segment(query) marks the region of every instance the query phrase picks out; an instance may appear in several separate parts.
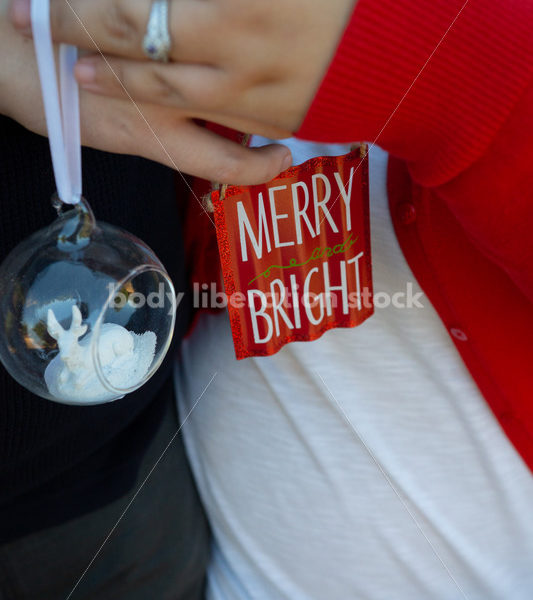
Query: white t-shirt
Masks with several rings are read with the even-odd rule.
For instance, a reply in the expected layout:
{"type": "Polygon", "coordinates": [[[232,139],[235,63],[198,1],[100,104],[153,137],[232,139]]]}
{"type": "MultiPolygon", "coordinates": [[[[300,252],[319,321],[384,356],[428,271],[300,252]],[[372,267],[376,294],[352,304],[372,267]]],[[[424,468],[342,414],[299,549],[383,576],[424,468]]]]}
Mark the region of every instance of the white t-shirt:
{"type": "MultiPolygon", "coordinates": [[[[479,393],[434,309],[423,295],[423,308],[383,308],[357,329],[334,329],[315,342],[289,344],[273,357],[235,361],[227,314],[203,315],[191,338],[184,343],[182,360],[177,369],[177,388],[182,419],[192,410],[183,430],[190,460],[214,533],[213,553],[209,573],[208,599],[222,600],[531,600],[533,593],[533,479],[479,393]]],[[[391,295],[412,285],[413,295],[421,291],[398,246],[392,227],[386,197],[386,154],[376,147],[370,153],[370,192],[374,288],[391,295]]],[[[309,155],[325,154],[325,148],[297,144],[309,155]]]]}

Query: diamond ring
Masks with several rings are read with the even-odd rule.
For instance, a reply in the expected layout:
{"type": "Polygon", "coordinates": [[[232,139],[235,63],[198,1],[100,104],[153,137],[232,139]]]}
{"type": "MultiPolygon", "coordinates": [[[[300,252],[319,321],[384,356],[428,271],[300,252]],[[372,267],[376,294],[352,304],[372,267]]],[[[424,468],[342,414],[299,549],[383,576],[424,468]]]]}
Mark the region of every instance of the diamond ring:
{"type": "Polygon", "coordinates": [[[171,45],[171,39],[169,31],[169,0],[154,0],[151,7],[146,33],[143,42],[143,50],[145,55],[152,60],[163,62],[168,62],[171,45]]]}

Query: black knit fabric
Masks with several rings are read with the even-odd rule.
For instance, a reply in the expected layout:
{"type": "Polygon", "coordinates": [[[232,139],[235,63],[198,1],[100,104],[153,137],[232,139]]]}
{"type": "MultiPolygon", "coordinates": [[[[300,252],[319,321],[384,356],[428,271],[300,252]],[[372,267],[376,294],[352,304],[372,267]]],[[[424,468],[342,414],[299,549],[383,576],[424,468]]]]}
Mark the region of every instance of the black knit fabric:
{"type": "MultiPolygon", "coordinates": [[[[17,506],[38,507],[40,496],[52,493],[63,487],[72,487],[80,476],[102,476],[102,471],[118,472],[109,485],[77,506],[47,518],[52,522],[89,510],[124,493],[134,476],[135,465],[142,455],[143,447],[157,426],[161,410],[151,401],[170,374],[171,361],[168,357],[158,374],[138,391],[112,403],[91,407],[79,407],[63,405],[36,397],[21,387],[0,367],[0,516],[12,536],[34,526],[30,523],[16,523],[17,506]],[[121,464],[127,465],[128,469],[116,468],[121,464]]],[[[160,165],[135,157],[114,155],[83,149],[83,189],[97,219],[120,226],[141,238],[154,250],[166,267],[178,291],[185,291],[184,261],[174,175],[172,171],[160,165]]],[[[32,134],[8,118],[0,117],[0,261],[23,239],[53,221],[56,215],[49,202],[55,188],[47,139],[32,134]]],[[[175,342],[183,335],[189,317],[188,301],[180,304],[175,342]]],[[[42,525],[44,517],[37,515],[42,525]]]]}

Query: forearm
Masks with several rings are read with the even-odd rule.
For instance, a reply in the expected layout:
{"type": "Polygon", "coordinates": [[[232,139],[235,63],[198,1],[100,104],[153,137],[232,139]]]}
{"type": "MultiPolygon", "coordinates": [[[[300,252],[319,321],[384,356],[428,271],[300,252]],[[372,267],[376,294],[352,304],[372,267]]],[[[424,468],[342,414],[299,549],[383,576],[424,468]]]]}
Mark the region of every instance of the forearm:
{"type": "Polygon", "coordinates": [[[519,0],[471,0],[464,7],[464,0],[360,0],[329,71],[298,135],[304,138],[336,142],[363,139],[376,143],[407,162],[414,180],[425,185],[432,186],[444,183],[463,171],[483,154],[523,93],[533,72],[533,4],[519,0]]]}
{"type": "Polygon", "coordinates": [[[360,0],[330,69],[299,133],[302,138],[335,141],[362,139],[376,143],[407,163],[412,178],[422,186],[434,188],[434,200],[444,201],[478,248],[502,268],[525,294],[533,300],[533,239],[529,231],[533,220],[533,157],[531,153],[533,90],[533,5],[529,2],[471,0],[461,13],[464,0],[360,0]]]}
{"type": "Polygon", "coordinates": [[[533,239],[531,232],[533,221],[533,149],[531,143],[533,136],[533,82],[517,102],[510,116],[497,132],[486,152],[471,166],[458,176],[435,191],[447,204],[470,237],[485,254],[502,268],[529,299],[533,302],[533,239]]]}

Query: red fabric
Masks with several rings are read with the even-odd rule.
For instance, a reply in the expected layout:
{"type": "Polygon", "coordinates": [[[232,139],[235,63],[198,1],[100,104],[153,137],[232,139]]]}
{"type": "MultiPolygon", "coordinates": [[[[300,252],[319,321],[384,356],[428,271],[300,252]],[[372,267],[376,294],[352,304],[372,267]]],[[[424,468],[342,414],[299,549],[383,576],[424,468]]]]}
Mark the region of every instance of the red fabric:
{"type": "Polygon", "coordinates": [[[533,470],[533,239],[533,83],[533,3],[520,0],[414,0],[359,0],[335,57],[297,137],[334,142],[361,140],[375,141],[390,153],[389,186],[391,213],[400,245],[414,274],[439,313],[468,368],[511,441],[533,470]]]}
{"type": "MultiPolygon", "coordinates": [[[[212,184],[205,180],[196,178],[187,204],[184,209],[183,220],[185,224],[184,231],[184,243],[187,260],[188,278],[194,288],[195,300],[203,290],[202,285],[209,287],[214,283],[219,284],[217,290],[221,288],[220,267],[220,262],[217,243],[214,215],[207,210],[205,201],[212,191],[212,184]]],[[[237,142],[242,142],[243,134],[213,123],[207,123],[206,127],[217,134],[237,142]]],[[[190,328],[189,333],[194,327],[195,321],[190,328]]]]}

